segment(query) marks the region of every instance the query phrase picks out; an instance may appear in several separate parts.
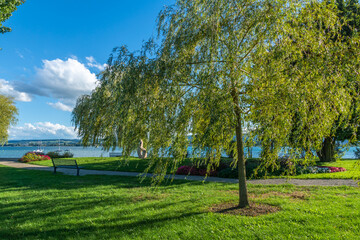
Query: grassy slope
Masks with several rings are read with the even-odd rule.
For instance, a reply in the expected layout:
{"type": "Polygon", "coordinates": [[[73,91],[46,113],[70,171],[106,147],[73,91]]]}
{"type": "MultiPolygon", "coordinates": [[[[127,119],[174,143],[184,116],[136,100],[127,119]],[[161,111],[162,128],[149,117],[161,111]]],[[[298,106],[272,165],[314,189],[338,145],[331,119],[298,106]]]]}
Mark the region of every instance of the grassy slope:
{"type": "Polygon", "coordinates": [[[137,178],[110,176],[87,176],[81,177],[69,176],[47,172],[16,169],[0,166],[0,222],[0,239],[7,239],[308,239],[357,239],[360,234],[360,192],[358,188],[344,187],[298,187],[289,185],[277,186],[248,186],[253,201],[279,206],[282,210],[273,214],[255,217],[225,215],[207,212],[208,207],[221,202],[237,200],[237,184],[210,183],[175,181],[170,185],[165,185],[155,188],[151,187],[147,181],[140,183],[137,178]],[[291,197],[286,195],[293,192],[305,194],[305,199],[291,197]]]}
{"type": "MultiPolygon", "coordinates": [[[[116,171],[139,172],[143,172],[146,168],[149,160],[140,159],[135,157],[128,158],[126,162],[124,159],[113,157],[115,158],[100,158],[88,157],[86,158],[76,158],[79,164],[87,169],[103,170],[116,171]]],[[[291,177],[291,178],[312,179],[319,178],[323,179],[334,178],[342,178],[347,179],[356,178],[360,178],[360,162],[356,160],[343,160],[338,162],[330,163],[319,163],[319,165],[328,166],[343,167],[348,170],[345,172],[334,173],[312,174],[305,174],[291,177]]],[[[51,161],[42,161],[40,162],[32,162],[32,164],[35,164],[48,166],[52,166],[51,161]]],[[[183,164],[183,165],[191,163],[189,161],[183,164]]]]}

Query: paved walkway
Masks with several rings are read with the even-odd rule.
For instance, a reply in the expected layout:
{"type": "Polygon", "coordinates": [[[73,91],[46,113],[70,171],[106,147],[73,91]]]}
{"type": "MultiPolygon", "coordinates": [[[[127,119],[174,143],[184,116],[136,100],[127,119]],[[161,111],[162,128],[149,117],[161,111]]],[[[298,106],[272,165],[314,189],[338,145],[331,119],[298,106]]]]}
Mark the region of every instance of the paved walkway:
{"type": "MultiPolygon", "coordinates": [[[[350,186],[359,187],[360,182],[349,179],[257,179],[253,180],[248,180],[247,183],[254,184],[291,184],[301,186],[350,186]]],[[[0,158],[0,164],[11,167],[32,170],[53,171],[53,167],[50,167],[37,165],[22,163],[18,162],[17,159],[8,159],[0,158]]],[[[204,177],[198,176],[188,176],[180,175],[170,176],[169,174],[168,178],[174,177],[174,179],[196,181],[216,182],[229,183],[236,183],[239,181],[237,179],[233,179],[213,177],[207,177],[205,180],[204,177]]],[[[83,169],[79,171],[81,176],[88,175],[104,175],[125,176],[129,176],[134,177],[143,176],[143,173],[129,172],[108,171],[94,170],[87,170],[83,169]]],[[[61,172],[68,175],[76,175],[76,170],[70,169],[66,169],[58,168],[56,172],[61,172]]],[[[145,176],[151,177],[154,175],[149,173],[145,176]]]]}

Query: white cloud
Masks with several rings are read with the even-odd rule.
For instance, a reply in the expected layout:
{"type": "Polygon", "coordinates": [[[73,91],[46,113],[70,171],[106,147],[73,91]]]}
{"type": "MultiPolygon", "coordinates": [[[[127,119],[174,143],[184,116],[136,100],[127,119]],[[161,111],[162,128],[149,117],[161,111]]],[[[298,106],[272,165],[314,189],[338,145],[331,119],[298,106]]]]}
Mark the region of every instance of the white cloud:
{"type": "Polygon", "coordinates": [[[90,57],[86,57],[87,62],[88,60],[87,66],[91,67],[96,68],[101,71],[102,71],[106,68],[107,64],[101,64],[97,62],[93,56],[88,56],[90,57]]]}
{"type": "Polygon", "coordinates": [[[37,70],[36,80],[35,81],[36,87],[43,89],[43,92],[50,96],[59,99],[73,100],[74,102],[80,95],[89,93],[96,87],[97,79],[95,74],[90,72],[85,66],[85,65],[74,59],[69,58],[66,62],[60,59],[56,59],[51,61],[47,60],[43,60],[43,68],[37,70]]]}
{"type": "Polygon", "coordinates": [[[78,138],[76,133],[73,127],[68,127],[60,124],[56,124],[48,122],[40,122],[32,124],[30,123],[25,123],[24,126],[14,126],[10,127],[9,132],[9,140],[17,140],[24,139],[22,140],[31,139],[57,139],[61,138],[70,139],[78,138]]]}
{"type": "Polygon", "coordinates": [[[10,82],[3,79],[0,79],[0,94],[7,96],[13,97],[16,101],[29,102],[33,101],[32,100],[31,96],[27,93],[18,91],[12,86],[10,82]]]}
{"type": "Polygon", "coordinates": [[[73,107],[62,103],[60,102],[56,102],[58,103],[46,103],[49,105],[55,108],[56,109],[64,111],[72,112],[73,107]]]}
{"type": "MultiPolygon", "coordinates": [[[[90,71],[85,64],[78,61],[76,57],[73,57],[66,60],[57,59],[53,60],[43,60],[43,66],[36,69],[36,75],[34,76],[33,80],[28,83],[24,82],[18,82],[13,84],[13,87],[7,81],[3,91],[12,93],[11,96],[14,96],[17,100],[26,101],[31,101],[31,95],[43,96],[55,99],[56,103],[47,103],[51,106],[62,111],[71,111],[75,104],[78,97],[85,94],[89,94],[97,86],[98,82],[95,74],[90,71]],[[11,91],[8,89],[11,87],[11,91]]],[[[101,67],[100,66],[93,57],[87,57],[88,65],[89,66],[101,67]]],[[[0,83],[0,95],[1,93],[1,81],[0,83]]],[[[103,64],[101,68],[105,67],[103,64]]]]}

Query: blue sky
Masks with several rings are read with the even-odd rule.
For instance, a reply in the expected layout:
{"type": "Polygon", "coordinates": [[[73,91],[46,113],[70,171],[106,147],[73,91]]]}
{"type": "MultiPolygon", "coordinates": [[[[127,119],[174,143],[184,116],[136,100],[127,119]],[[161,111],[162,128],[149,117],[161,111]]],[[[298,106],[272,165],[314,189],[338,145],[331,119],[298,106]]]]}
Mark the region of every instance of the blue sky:
{"type": "Polygon", "coordinates": [[[19,112],[17,125],[9,129],[9,140],[28,139],[47,139],[72,138],[76,137],[71,121],[71,111],[78,96],[89,93],[96,86],[96,76],[103,68],[112,49],[117,46],[126,45],[132,50],[140,49],[143,41],[156,34],[156,19],[159,12],[166,5],[171,5],[174,0],[109,0],[105,1],[93,0],[27,0],[13,15],[5,24],[14,30],[0,36],[0,94],[8,95],[14,97],[19,112]]]}

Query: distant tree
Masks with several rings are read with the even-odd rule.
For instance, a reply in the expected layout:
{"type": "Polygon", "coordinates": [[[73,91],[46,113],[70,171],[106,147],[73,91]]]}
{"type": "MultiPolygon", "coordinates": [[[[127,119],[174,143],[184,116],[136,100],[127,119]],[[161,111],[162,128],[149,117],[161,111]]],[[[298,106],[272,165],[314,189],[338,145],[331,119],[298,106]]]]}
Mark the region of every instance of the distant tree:
{"type": "MultiPolygon", "coordinates": [[[[360,120],[360,109],[359,100],[357,94],[354,94],[352,101],[351,108],[346,120],[339,120],[335,121],[331,135],[325,137],[321,149],[317,153],[320,161],[325,162],[335,161],[337,152],[336,149],[336,141],[342,142],[346,140],[355,144],[359,140],[357,136],[360,131],[359,118],[360,120]]],[[[360,3],[356,0],[337,0],[336,3],[338,10],[338,15],[343,24],[340,36],[342,39],[343,44],[347,45],[351,49],[347,49],[347,54],[350,55],[358,54],[358,46],[350,43],[357,39],[360,29],[360,3]]],[[[354,93],[356,93],[360,91],[360,86],[356,83],[358,74],[354,71],[347,74],[348,85],[354,89],[354,93]]],[[[359,67],[359,63],[353,60],[352,64],[357,67],[359,67]]]]}
{"type": "MultiPolygon", "coordinates": [[[[4,144],[7,140],[8,136],[8,129],[10,125],[15,123],[16,121],[15,115],[17,114],[17,109],[14,105],[12,99],[2,95],[0,95],[0,144],[4,144]]],[[[25,2],[25,0],[0,0],[0,33],[10,32],[11,28],[4,26],[3,23],[12,16],[12,12],[14,12],[17,8],[17,7],[25,2]]]]}
{"type": "Polygon", "coordinates": [[[12,14],[17,8],[17,7],[25,2],[25,0],[1,0],[0,3],[0,33],[4,33],[12,31],[11,30],[11,28],[4,26],[3,23],[12,16],[12,14]]]}
{"type": "MultiPolygon", "coordinates": [[[[332,61],[334,71],[327,81],[331,84],[332,80],[330,79],[336,74],[345,77],[344,85],[338,89],[347,93],[347,98],[339,99],[339,101],[346,101],[351,99],[351,103],[349,103],[348,108],[342,110],[341,115],[336,119],[334,119],[332,128],[327,136],[322,136],[323,142],[322,140],[321,148],[317,151],[317,155],[320,161],[325,162],[335,161],[338,153],[336,150],[336,142],[342,142],[346,140],[352,142],[356,142],[360,128],[359,124],[360,112],[358,93],[360,89],[358,84],[359,78],[357,70],[359,67],[358,57],[357,56],[359,47],[356,42],[359,38],[360,24],[360,5],[358,1],[350,0],[336,0],[335,4],[337,10],[336,12],[339,19],[342,24],[341,29],[331,40],[341,43],[341,47],[342,51],[337,50],[338,56],[335,61],[332,61]],[[344,64],[351,64],[352,68],[344,68],[344,64]]],[[[294,126],[294,133],[296,132],[298,125],[302,122],[298,114],[296,118],[298,122],[294,126]]],[[[326,57],[325,55],[320,55],[313,54],[312,59],[326,57]]],[[[310,58],[311,53],[310,48],[305,57],[310,58]]],[[[324,121],[328,121],[328,119],[324,119],[324,121]]]]}
{"type": "MultiPolygon", "coordinates": [[[[267,110],[254,112],[254,121],[259,124],[257,134],[262,142],[264,152],[270,152],[276,157],[282,147],[289,146],[295,148],[294,153],[301,155],[302,150],[311,155],[314,148],[322,161],[332,161],[335,154],[335,139],[350,139],[355,137],[360,121],[359,114],[359,88],[360,84],[359,71],[359,38],[357,26],[349,24],[356,19],[345,19],[340,9],[346,9],[348,5],[342,5],[340,1],[323,3],[322,8],[332,8],[331,13],[336,14],[337,22],[331,29],[325,24],[326,20],[319,13],[319,9],[314,7],[317,3],[313,1],[308,7],[302,8],[302,22],[297,18],[289,19],[288,24],[287,37],[271,45],[268,52],[259,55],[259,62],[263,62],[267,65],[256,64],[261,67],[257,72],[263,71],[263,77],[254,80],[268,87],[261,88],[255,92],[258,96],[257,109],[267,105],[267,110]],[[287,80],[293,81],[286,88],[278,87],[284,85],[287,80]],[[304,31],[309,29],[314,29],[314,31],[304,31]],[[282,140],[277,135],[283,136],[282,140]],[[263,92],[267,92],[267,97],[263,92]]],[[[259,83],[253,83],[256,87],[259,83]]]]}
{"type": "MultiPolygon", "coordinates": [[[[263,75],[262,69],[253,65],[257,62],[264,66],[270,65],[257,57],[264,56],[273,42],[284,38],[283,42],[291,47],[284,31],[291,30],[287,26],[287,19],[296,18],[303,4],[307,5],[308,1],[257,0],[227,1],[193,0],[180,0],[172,7],[167,7],[159,16],[160,47],[150,40],[138,54],[129,52],[125,47],[115,49],[108,62],[108,67],[101,75],[100,85],[90,94],[79,98],[73,112],[73,120],[83,143],[95,145],[102,141],[106,148],[121,146],[127,155],[137,149],[139,140],[143,139],[151,160],[150,166],[154,166],[157,180],[161,180],[169,167],[174,174],[179,163],[186,155],[189,142],[188,134],[192,133],[192,145],[197,156],[202,156],[210,171],[212,167],[218,165],[222,152],[230,146],[234,148],[234,160],[239,170],[239,207],[249,206],[246,183],[243,129],[246,120],[269,119],[267,114],[268,101],[260,102],[270,96],[279,104],[289,100],[280,95],[274,96],[275,91],[297,93],[291,79],[285,79],[268,89],[263,88],[271,81],[272,76],[263,75]],[[169,148],[174,159],[165,158],[169,155],[169,148]],[[230,144],[236,135],[236,144],[230,144]],[[262,113],[256,115],[257,107],[262,113]],[[264,77],[266,81],[255,81],[264,77]]],[[[317,15],[312,20],[319,17],[328,28],[336,28],[336,17],[331,10],[319,2],[317,15]]],[[[303,90],[304,98],[315,95],[316,89],[303,90]]],[[[277,119],[285,123],[288,116],[282,116],[273,109],[277,119]]],[[[282,141],[284,133],[266,136],[282,141]]],[[[318,39],[310,38],[307,43],[314,45],[318,43],[318,39]]],[[[303,33],[312,32],[313,29],[300,29],[303,33]]],[[[300,26],[305,16],[301,15],[298,21],[300,26]]],[[[326,131],[320,126],[313,130],[326,131]]],[[[325,38],[329,37],[327,33],[320,33],[325,38]]],[[[333,102],[333,97],[323,100],[333,102]]],[[[319,114],[315,111],[313,116],[319,118],[319,114]]],[[[315,83],[322,81],[315,78],[315,83]]],[[[310,110],[304,108],[304,113],[310,110]]],[[[333,116],[331,111],[328,116],[333,116]]]]}
{"type": "Polygon", "coordinates": [[[10,125],[15,123],[16,121],[15,115],[17,114],[17,110],[13,102],[10,98],[0,95],[0,144],[4,144],[7,140],[8,138],[8,129],[10,125]]]}

